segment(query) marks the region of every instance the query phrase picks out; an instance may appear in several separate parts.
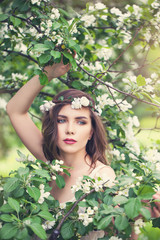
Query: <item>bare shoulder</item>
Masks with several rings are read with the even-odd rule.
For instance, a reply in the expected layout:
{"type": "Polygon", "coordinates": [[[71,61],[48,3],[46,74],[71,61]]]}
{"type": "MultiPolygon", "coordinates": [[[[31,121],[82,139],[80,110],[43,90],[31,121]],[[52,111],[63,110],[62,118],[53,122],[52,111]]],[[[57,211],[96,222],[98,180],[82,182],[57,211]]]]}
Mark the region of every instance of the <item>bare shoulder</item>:
{"type": "Polygon", "coordinates": [[[97,174],[100,176],[104,176],[107,177],[112,180],[114,180],[116,177],[114,170],[108,165],[106,165],[98,161],[98,164],[97,162],[96,167],[103,166],[98,170],[97,174]]]}

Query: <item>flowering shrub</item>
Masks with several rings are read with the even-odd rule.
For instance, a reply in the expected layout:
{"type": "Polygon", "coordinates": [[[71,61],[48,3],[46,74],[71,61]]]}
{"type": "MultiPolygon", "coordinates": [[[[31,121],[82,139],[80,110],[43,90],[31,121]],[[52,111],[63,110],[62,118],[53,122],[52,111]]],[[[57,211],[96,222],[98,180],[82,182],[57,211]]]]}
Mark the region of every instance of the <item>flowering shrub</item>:
{"type": "MultiPolygon", "coordinates": [[[[160,177],[160,162],[159,139],[146,149],[137,142],[133,128],[140,132],[140,124],[132,109],[139,101],[149,105],[152,113],[158,119],[154,129],[158,130],[160,99],[160,84],[157,58],[151,63],[148,59],[149,50],[157,47],[160,40],[159,36],[160,4],[157,0],[140,0],[138,4],[128,5],[122,8],[109,7],[103,3],[86,3],[86,9],[77,13],[68,13],[64,9],[53,7],[49,0],[20,0],[12,0],[9,5],[5,0],[1,3],[0,23],[0,49],[1,53],[0,60],[0,89],[1,93],[15,93],[33,74],[38,74],[42,85],[48,82],[44,67],[59,62],[63,59],[64,64],[71,64],[72,68],[66,75],[50,82],[37,98],[37,102],[32,105],[31,110],[38,115],[40,106],[44,100],[50,101],[52,96],[58,91],[67,87],[83,90],[91,94],[97,103],[96,110],[100,113],[107,132],[110,149],[107,153],[108,157],[112,156],[112,166],[116,172],[117,182],[112,186],[103,185],[103,179],[99,178],[95,180],[86,177],[72,188],[77,201],[75,205],[71,202],[60,204],[49,194],[51,189],[48,182],[54,180],[61,189],[65,184],[60,172],[68,173],[62,162],[53,161],[51,165],[32,158],[19,153],[20,157],[18,161],[23,162],[25,166],[12,173],[11,177],[1,180],[2,184],[0,199],[0,224],[1,228],[0,233],[1,239],[29,239],[34,238],[34,234],[45,240],[51,233],[53,227],[62,233],[59,239],[76,239],[87,234],[92,235],[92,231],[98,229],[97,236],[102,239],[129,239],[133,228],[139,235],[139,239],[157,240],[160,236],[159,229],[159,220],[152,219],[150,213],[146,208],[147,204],[153,204],[152,195],[159,189],[160,177]],[[141,220],[135,219],[140,215],[142,216],[141,220]],[[108,232],[106,237],[103,231],[108,232]]],[[[45,111],[54,105],[46,101],[41,110],[45,111]]],[[[86,101],[73,103],[74,107],[87,105],[86,99],[80,99],[86,101]]],[[[6,99],[0,98],[0,109],[5,109],[6,99]]]]}
{"type": "Polygon", "coordinates": [[[75,195],[75,200],[72,202],[60,203],[50,195],[51,188],[49,183],[53,177],[57,184],[60,188],[64,187],[64,178],[58,174],[62,171],[69,175],[62,161],[55,160],[50,164],[34,159],[30,156],[26,156],[19,152],[20,159],[16,159],[24,163],[23,167],[11,173],[10,177],[1,179],[1,183],[0,220],[0,233],[1,239],[34,239],[35,234],[41,239],[47,239],[52,233],[53,229],[60,231],[60,239],[70,239],[73,237],[78,240],[80,236],[88,235],[91,236],[93,230],[98,229],[97,236],[103,236],[101,239],[130,239],[130,235],[133,230],[143,238],[146,233],[147,225],[153,231],[152,236],[154,239],[154,230],[156,237],[160,236],[160,232],[157,228],[153,228],[151,224],[151,213],[146,207],[154,203],[152,196],[157,190],[157,187],[160,183],[160,178],[156,171],[152,172],[151,170],[154,164],[145,165],[145,174],[140,162],[131,161],[129,165],[128,172],[124,175],[120,173],[114,183],[110,182],[109,179],[104,181],[103,176],[93,179],[87,176],[79,179],[76,184],[72,187],[72,191],[75,195]],[[141,213],[141,219],[135,220],[141,213]],[[107,232],[107,238],[103,235],[107,232]]]}

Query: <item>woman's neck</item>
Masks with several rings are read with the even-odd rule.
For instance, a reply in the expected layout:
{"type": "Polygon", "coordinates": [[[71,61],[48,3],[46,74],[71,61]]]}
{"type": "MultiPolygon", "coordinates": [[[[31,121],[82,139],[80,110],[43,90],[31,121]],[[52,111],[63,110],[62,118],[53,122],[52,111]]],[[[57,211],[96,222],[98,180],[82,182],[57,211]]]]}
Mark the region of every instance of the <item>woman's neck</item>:
{"type": "Polygon", "coordinates": [[[89,156],[86,152],[82,152],[84,153],[77,153],[73,154],[69,153],[68,154],[64,153],[66,154],[61,153],[61,157],[64,162],[65,165],[72,168],[77,169],[81,168],[87,166],[85,165],[90,166],[91,164],[91,160],[89,156]]]}

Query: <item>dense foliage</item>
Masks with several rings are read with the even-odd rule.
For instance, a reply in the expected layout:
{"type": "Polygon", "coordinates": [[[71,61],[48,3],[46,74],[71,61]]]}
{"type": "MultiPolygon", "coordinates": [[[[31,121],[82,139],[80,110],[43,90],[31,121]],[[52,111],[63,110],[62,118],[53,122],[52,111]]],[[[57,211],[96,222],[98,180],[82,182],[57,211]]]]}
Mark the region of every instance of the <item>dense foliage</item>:
{"type": "MultiPolygon", "coordinates": [[[[77,239],[94,229],[105,230],[108,234],[103,239],[129,239],[133,227],[139,235],[139,239],[155,240],[160,239],[159,219],[155,221],[146,207],[147,203],[154,204],[152,196],[159,188],[160,180],[160,162],[159,141],[155,142],[150,148],[146,149],[138,144],[134,135],[133,127],[139,127],[139,122],[131,108],[139,101],[148,104],[150,110],[159,120],[160,95],[159,64],[157,59],[151,62],[147,58],[149,49],[159,47],[160,17],[160,2],[152,0],[140,0],[138,5],[126,5],[123,9],[109,8],[102,3],[86,3],[86,9],[81,12],[67,12],[61,8],[57,8],[48,0],[15,0],[2,2],[0,18],[1,25],[0,42],[0,68],[1,72],[0,79],[1,106],[5,106],[6,93],[13,94],[35,74],[39,74],[41,84],[47,84],[47,78],[43,69],[46,65],[61,61],[62,55],[64,64],[70,63],[73,67],[65,76],[55,79],[44,88],[31,107],[31,116],[40,115],[39,107],[44,100],[50,100],[53,95],[65,88],[75,88],[90,93],[96,101],[99,110],[107,131],[110,148],[108,152],[108,158],[112,157],[112,166],[115,170],[117,175],[117,181],[113,187],[103,184],[100,178],[95,180],[85,177],[79,187],[74,187],[75,194],[78,206],[83,207],[83,216],[76,206],[70,214],[68,213],[74,203],[68,203],[62,206],[49,195],[50,188],[48,182],[52,179],[56,178],[57,183],[60,188],[64,186],[64,182],[59,173],[61,166],[55,168],[19,153],[26,166],[19,169],[11,174],[10,178],[1,180],[2,184],[0,197],[1,213],[0,221],[1,227],[0,233],[1,239],[31,239],[34,233],[44,240],[53,231],[49,229],[58,227],[61,233],[60,239],[77,239]],[[69,214],[62,225],[58,225],[65,214],[69,214]],[[134,221],[141,214],[141,220],[134,221]],[[72,57],[76,51],[76,58],[72,57]]],[[[53,161],[53,166],[57,165],[57,161],[53,161]]]]}

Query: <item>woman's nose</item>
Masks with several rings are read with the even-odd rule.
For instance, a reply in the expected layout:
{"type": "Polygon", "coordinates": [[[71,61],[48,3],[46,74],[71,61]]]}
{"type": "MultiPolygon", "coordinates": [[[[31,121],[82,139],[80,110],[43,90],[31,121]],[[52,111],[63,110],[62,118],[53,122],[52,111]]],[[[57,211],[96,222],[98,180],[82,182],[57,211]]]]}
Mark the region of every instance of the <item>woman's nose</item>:
{"type": "Polygon", "coordinates": [[[72,134],[70,135],[75,134],[75,128],[73,123],[68,123],[66,129],[66,134],[70,134],[68,135],[72,134]]]}

